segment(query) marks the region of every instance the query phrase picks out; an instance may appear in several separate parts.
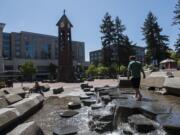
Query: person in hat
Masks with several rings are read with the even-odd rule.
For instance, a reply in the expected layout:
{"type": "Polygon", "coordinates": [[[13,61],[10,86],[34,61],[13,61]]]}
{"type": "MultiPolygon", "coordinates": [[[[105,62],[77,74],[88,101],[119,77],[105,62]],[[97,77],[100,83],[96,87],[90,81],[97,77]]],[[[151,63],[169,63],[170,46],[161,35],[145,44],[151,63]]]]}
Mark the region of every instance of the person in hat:
{"type": "Polygon", "coordinates": [[[143,78],[145,78],[145,74],[141,64],[141,62],[137,61],[135,56],[130,56],[129,60],[130,60],[128,67],[128,72],[127,76],[128,80],[130,79],[130,75],[132,76],[131,80],[132,86],[135,90],[136,92],[135,96],[139,102],[140,100],[141,102],[142,96],[142,95],[139,90],[141,77],[141,71],[143,74],[143,78]]]}

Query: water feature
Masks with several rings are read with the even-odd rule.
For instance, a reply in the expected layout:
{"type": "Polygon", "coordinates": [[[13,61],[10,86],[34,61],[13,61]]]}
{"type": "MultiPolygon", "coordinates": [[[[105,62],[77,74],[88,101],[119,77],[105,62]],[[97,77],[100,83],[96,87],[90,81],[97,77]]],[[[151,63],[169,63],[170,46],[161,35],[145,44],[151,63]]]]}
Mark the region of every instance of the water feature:
{"type": "MultiPolygon", "coordinates": [[[[178,96],[176,99],[171,96],[165,96],[155,95],[146,91],[142,91],[144,96],[143,101],[139,102],[134,99],[131,93],[134,91],[130,90],[125,90],[121,89],[121,90],[113,88],[107,88],[107,87],[102,90],[96,91],[96,95],[90,95],[91,100],[96,100],[96,103],[99,103],[105,106],[98,109],[92,110],[90,106],[85,106],[84,107],[82,103],[82,108],[75,110],[80,113],[70,118],[62,118],[59,114],[68,109],[66,105],[71,101],[79,101],[79,97],[63,97],[65,98],[50,97],[45,103],[43,108],[31,118],[28,120],[34,120],[38,123],[45,133],[47,135],[52,135],[52,132],[55,127],[61,128],[67,125],[72,125],[77,126],[79,135],[121,135],[132,134],[139,135],[140,133],[129,124],[128,117],[137,114],[141,114],[147,118],[153,120],[153,125],[156,129],[145,134],[152,135],[152,134],[161,135],[165,135],[167,134],[159,123],[157,123],[156,117],[160,114],[167,114],[167,115],[176,113],[179,117],[180,109],[180,101],[178,96]],[[109,130],[99,132],[91,127],[92,121],[95,126],[103,127],[102,124],[106,124],[105,129],[112,125],[112,128],[109,128],[109,130]],[[102,94],[107,94],[114,98],[106,105],[101,98],[102,94]],[[112,112],[113,117],[111,120],[111,114],[106,113],[106,111],[112,112]],[[106,91],[108,93],[100,93],[102,91],[106,91]],[[95,111],[98,114],[94,114],[95,111]],[[171,106],[172,103],[173,109],[171,106]]],[[[175,118],[176,124],[180,123],[175,118]]],[[[82,92],[81,94],[86,94],[82,92]]]]}

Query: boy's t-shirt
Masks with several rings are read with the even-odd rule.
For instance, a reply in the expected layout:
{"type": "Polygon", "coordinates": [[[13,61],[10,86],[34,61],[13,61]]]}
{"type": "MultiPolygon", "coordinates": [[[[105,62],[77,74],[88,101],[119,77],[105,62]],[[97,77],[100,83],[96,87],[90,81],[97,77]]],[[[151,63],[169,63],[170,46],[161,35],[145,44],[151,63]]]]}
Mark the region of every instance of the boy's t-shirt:
{"type": "Polygon", "coordinates": [[[137,61],[131,61],[128,66],[128,71],[132,73],[131,74],[132,78],[140,78],[141,76],[142,67],[141,62],[137,61]]]}

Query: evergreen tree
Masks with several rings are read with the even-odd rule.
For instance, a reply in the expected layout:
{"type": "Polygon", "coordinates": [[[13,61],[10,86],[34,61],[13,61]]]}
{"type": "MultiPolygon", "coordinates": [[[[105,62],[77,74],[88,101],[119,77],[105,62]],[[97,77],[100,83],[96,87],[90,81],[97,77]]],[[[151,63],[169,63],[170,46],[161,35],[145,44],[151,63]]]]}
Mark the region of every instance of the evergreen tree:
{"type": "Polygon", "coordinates": [[[174,46],[175,46],[175,50],[178,55],[180,55],[180,35],[179,33],[179,37],[176,42],[174,46]]]}
{"type": "MultiPolygon", "coordinates": [[[[174,10],[175,17],[172,19],[174,19],[173,24],[175,25],[179,25],[180,23],[180,0],[178,0],[178,2],[175,7],[175,12],[174,10]]],[[[178,38],[174,46],[175,46],[176,54],[177,52],[179,56],[180,50],[180,35],[179,33],[178,38]]]]}
{"type": "Polygon", "coordinates": [[[127,66],[129,61],[129,57],[132,55],[135,55],[135,53],[133,49],[133,46],[137,45],[135,44],[131,41],[130,41],[128,36],[127,35],[125,36],[124,37],[122,49],[121,60],[122,65],[123,65],[127,66]]]}
{"type": "Polygon", "coordinates": [[[114,23],[112,19],[111,20],[111,15],[108,14],[110,13],[106,13],[102,21],[102,25],[100,26],[101,30],[99,31],[104,35],[101,38],[103,49],[102,47],[103,53],[103,64],[106,66],[110,66],[112,64],[111,57],[112,54],[111,45],[113,45],[114,37],[114,23]]]}
{"type": "Polygon", "coordinates": [[[172,19],[174,19],[173,24],[175,25],[180,24],[180,0],[178,0],[178,1],[175,7],[175,12],[174,10],[175,17],[172,19]]]}
{"type": "Polygon", "coordinates": [[[168,40],[169,42],[168,36],[164,35],[161,34],[162,30],[159,25],[157,21],[157,19],[153,14],[152,12],[149,12],[142,28],[142,30],[144,37],[144,41],[145,39],[147,46],[146,61],[149,65],[153,59],[154,60],[157,62],[157,66],[159,66],[160,61],[168,57],[169,57],[168,49],[169,51],[168,44],[168,40]]]}
{"type": "Polygon", "coordinates": [[[114,41],[114,45],[115,43],[117,50],[116,48],[118,58],[116,59],[116,63],[117,65],[121,65],[122,64],[121,60],[122,54],[122,47],[124,44],[124,37],[125,37],[123,33],[126,29],[126,27],[122,24],[121,20],[117,17],[116,17],[115,21],[115,25],[114,38],[115,36],[114,41]]]}

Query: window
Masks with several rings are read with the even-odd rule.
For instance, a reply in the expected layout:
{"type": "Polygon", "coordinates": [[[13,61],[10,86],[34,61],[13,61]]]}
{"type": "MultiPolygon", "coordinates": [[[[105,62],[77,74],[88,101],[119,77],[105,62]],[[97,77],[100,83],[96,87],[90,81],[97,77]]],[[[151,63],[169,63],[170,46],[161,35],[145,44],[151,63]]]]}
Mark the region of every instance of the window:
{"type": "Polygon", "coordinates": [[[3,57],[10,58],[11,54],[11,50],[10,39],[10,34],[6,33],[3,33],[3,57]]]}
{"type": "Polygon", "coordinates": [[[27,41],[26,41],[25,45],[26,51],[26,56],[25,54],[26,58],[32,59],[30,58],[35,58],[35,51],[34,46],[27,41]]]}
{"type": "Polygon", "coordinates": [[[51,57],[51,48],[50,44],[44,44],[42,48],[41,54],[41,58],[46,59],[50,59],[51,57]]]}

